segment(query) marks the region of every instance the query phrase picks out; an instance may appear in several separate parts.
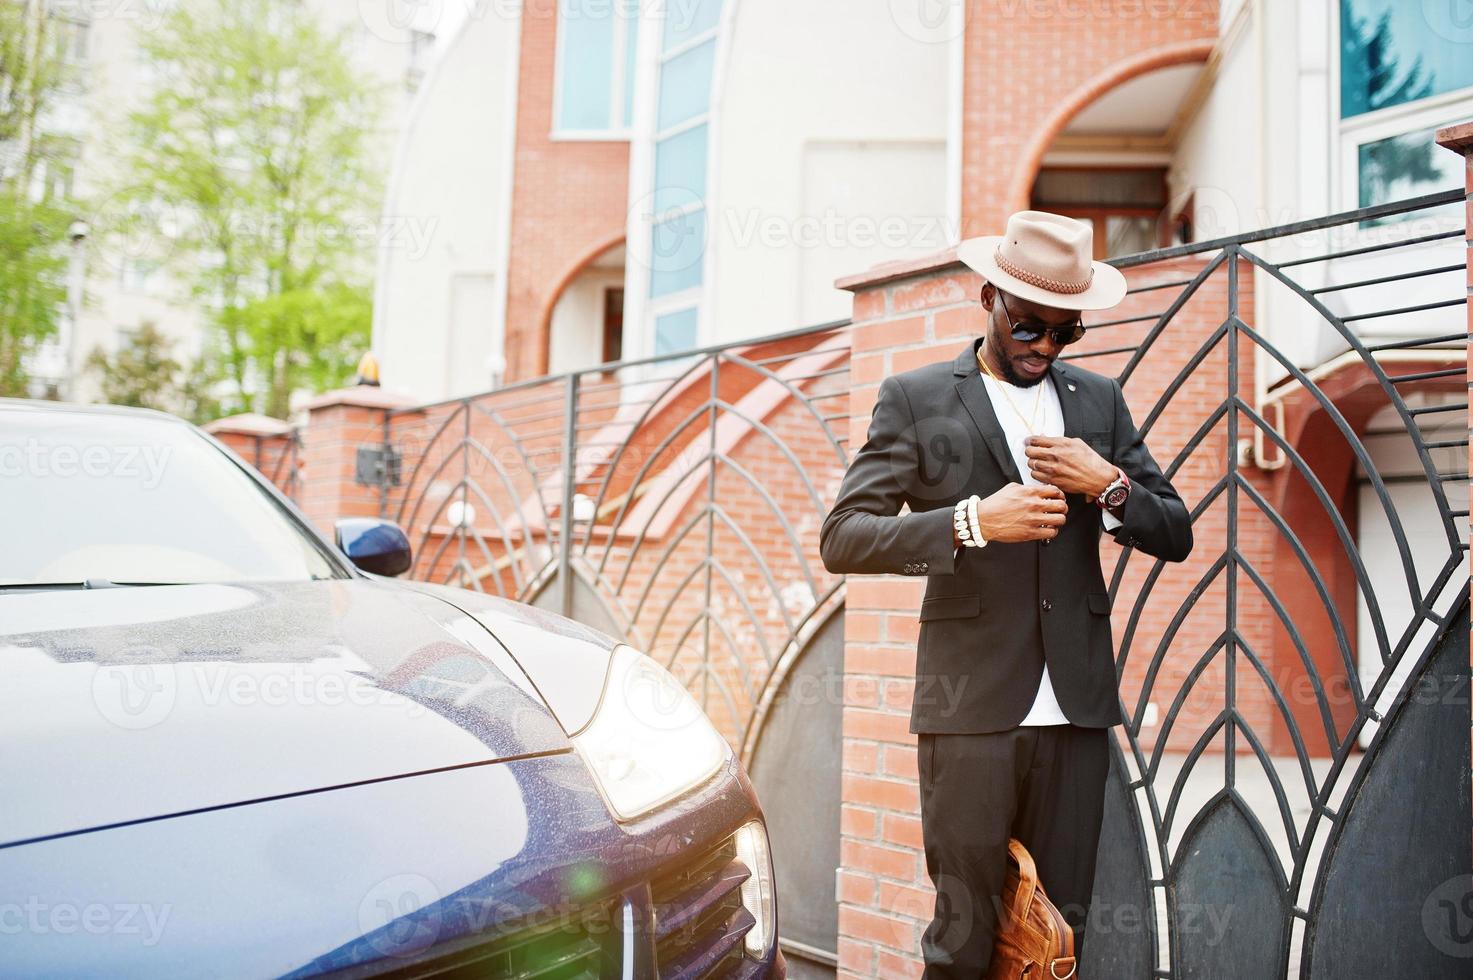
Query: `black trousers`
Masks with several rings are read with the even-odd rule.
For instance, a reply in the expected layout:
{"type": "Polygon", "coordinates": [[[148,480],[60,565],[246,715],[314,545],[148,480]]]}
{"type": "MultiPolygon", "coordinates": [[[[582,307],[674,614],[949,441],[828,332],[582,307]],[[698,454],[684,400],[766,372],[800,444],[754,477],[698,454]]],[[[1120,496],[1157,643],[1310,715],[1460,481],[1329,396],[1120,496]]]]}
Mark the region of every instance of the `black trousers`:
{"type": "Polygon", "coordinates": [[[1092,891],[1108,766],[1109,729],[1067,725],[1022,727],[986,734],[919,734],[918,751],[923,839],[927,870],[937,890],[934,917],[922,938],[925,980],[979,980],[989,967],[1006,872],[1008,838],[1017,837],[1034,857],[1042,887],[1076,933],[1076,955],[1082,955],[1085,923],[1092,891]]]}

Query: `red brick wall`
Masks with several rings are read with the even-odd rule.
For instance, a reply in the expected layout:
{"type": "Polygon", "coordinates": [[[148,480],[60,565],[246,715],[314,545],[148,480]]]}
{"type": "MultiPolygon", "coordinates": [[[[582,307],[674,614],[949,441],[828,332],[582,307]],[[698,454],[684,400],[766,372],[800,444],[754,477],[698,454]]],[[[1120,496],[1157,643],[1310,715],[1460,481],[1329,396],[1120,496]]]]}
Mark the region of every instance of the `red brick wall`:
{"type": "MultiPolygon", "coordinates": [[[[839,955],[846,976],[916,975],[920,934],[930,917],[931,901],[919,836],[915,739],[907,728],[923,583],[912,579],[853,577],[847,585],[846,690],[867,692],[846,701],[844,712],[844,791],[839,955]]],[[[848,283],[855,290],[850,443],[862,444],[879,383],[887,375],[954,356],[981,329],[980,278],[945,256],[936,262],[894,267],[848,283]]],[[[1227,344],[1220,339],[1174,395],[1151,427],[1147,442],[1163,469],[1189,444],[1194,446],[1172,481],[1191,508],[1225,475],[1229,449],[1226,419],[1219,419],[1194,445],[1191,439],[1228,393],[1227,344]]],[[[1195,525],[1196,548],[1188,562],[1164,566],[1139,614],[1121,682],[1125,710],[1133,715],[1158,646],[1179,608],[1227,546],[1226,497],[1218,497],[1195,525]]],[[[1228,316],[1226,265],[1219,267],[1180,311],[1126,384],[1127,401],[1140,425],[1178,372],[1228,316]]],[[[1226,621],[1226,581],[1222,574],[1197,597],[1159,666],[1152,694],[1162,718],[1193,665],[1222,632],[1226,621]]],[[[1221,658],[1194,683],[1168,739],[1173,751],[1188,748],[1223,708],[1225,679],[1221,658]]],[[[1244,574],[1238,575],[1238,629],[1277,673],[1294,667],[1275,665],[1272,610],[1244,574]]],[[[1273,705],[1268,688],[1240,656],[1236,703],[1250,725],[1266,738],[1273,729],[1273,705]]],[[[1271,577],[1273,540],[1266,517],[1247,506],[1239,506],[1238,547],[1258,570],[1271,577]]],[[[1119,647],[1152,561],[1138,554],[1130,560],[1119,588],[1112,621],[1119,647]]],[[[1097,326],[1070,356],[1140,343],[1155,320],[1097,326]]],[[[1200,272],[1207,259],[1193,257],[1131,270],[1133,287],[1182,281],[1200,272]]],[[[1163,289],[1134,294],[1107,319],[1127,320],[1163,311],[1180,290],[1163,289]]],[[[1128,353],[1080,358],[1080,366],[1114,377],[1124,368],[1128,353]]],[[[1239,267],[1239,315],[1252,320],[1252,279],[1246,264],[1239,267]]],[[[1253,351],[1245,343],[1239,350],[1239,383],[1251,392],[1253,351]]],[[[1273,475],[1249,468],[1242,476],[1272,500],[1273,475]]],[[[1100,551],[1108,579],[1121,555],[1121,549],[1106,537],[1100,551]]],[[[1143,747],[1153,747],[1160,729],[1146,726],[1140,734],[1143,747]]]]}
{"type": "Polygon", "coordinates": [[[1218,35],[1218,0],[969,0],[964,87],[962,238],[999,232],[1008,214],[1028,206],[1029,191],[1043,153],[1070,117],[1109,88],[1151,70],[1190,61],[1205,61],[1218,35]]]}
{"type": "Polygon", "coordinates": [[[505,352],[509,382],[535,377],[548,371],[548,320],[560,290],[584,265],[624,236],[628,189],[628,142],[555,141],[551,138],[556,58],[556,0],[526,0],[522,17],[518,103],[505,352]]]}

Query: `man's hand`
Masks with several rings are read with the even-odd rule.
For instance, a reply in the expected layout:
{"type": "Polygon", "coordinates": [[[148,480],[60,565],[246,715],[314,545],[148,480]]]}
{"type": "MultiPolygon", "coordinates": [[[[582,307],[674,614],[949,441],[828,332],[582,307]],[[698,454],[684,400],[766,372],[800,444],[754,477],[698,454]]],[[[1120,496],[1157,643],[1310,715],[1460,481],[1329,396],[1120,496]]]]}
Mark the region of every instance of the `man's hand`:
{"type": "Polygon", "coordinates": [[[1088,444],[1076,437],[1031,436],[1025,440],[1025,453],[1028,458],[1030,472],[1035,479],[1053,486],[1066,493],[1080,493],[1091,499],[1098,497],[1117,477],[1117,468],[1103,458],[1088,444]]]}
{"type": "Polygon", "coordinates": [[[1010,483],[997,492],[980,500],[977,506],[978,523],[984,539],[989,542],[1020,542],[1036,540],[1048,540],[1056,537],[1066,520],[1067,504],[1062,491],[1052,486],[1026,486],[1016,483],[1010,483]]]}

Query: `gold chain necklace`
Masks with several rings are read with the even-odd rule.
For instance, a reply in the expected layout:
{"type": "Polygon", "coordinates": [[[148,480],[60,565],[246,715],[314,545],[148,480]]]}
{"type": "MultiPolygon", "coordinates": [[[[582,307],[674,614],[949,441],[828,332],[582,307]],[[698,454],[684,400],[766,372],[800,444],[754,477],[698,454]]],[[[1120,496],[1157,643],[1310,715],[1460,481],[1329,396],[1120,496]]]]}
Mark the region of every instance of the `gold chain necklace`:
{"type": "Polygon", "coordinates": [[[1013,399],[1008,389],[1008,385],[994,373],[983,357],[981,345],[976,350],[975,357],[980,367],[986,374],[999,384],[1003,394],[1009,405],[1031,435],[1037,435],[1037,424],[1041,403],[1041,397],[1043,382],[1043,378],[1034,386],[1036,390],[1031,423],[1023,414],[1013,399]]]}

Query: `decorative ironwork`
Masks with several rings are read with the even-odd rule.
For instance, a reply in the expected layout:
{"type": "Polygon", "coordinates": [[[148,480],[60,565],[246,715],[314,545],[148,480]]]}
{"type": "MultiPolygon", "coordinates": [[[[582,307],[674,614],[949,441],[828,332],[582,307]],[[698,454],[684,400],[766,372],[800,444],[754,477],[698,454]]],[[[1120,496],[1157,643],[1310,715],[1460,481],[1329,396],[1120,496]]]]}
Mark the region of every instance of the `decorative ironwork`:
{"type": "Polygon", "coordinates": [[[1174,567],[1127,551],[1111,555],[1124,723],[1117,735],[1085,973],[1108,976],[1207,977],[1458,975],[1460,965],[1423,925],[1421,905],[1455,868],[1469,867],[1467,646],[1467,383],[1463,264],[1437,262],[1437,243],[1464,237],[1437,216],[1464,196],[1453,192],[1116,260],[1133,278],[1129,303],[1072,356],[1120,380],[1133,404],[1151,406],[1137,421],[1191,506],[1198,547],[1190,563],[1174,567]],[[1417,776],[1418,799],[1446,820],[1414,820],[1411,800],[1379,809],[1365,787],[1394,781],[1384,744],[1400,736],[1399,758],[1441,758],[1446,766],[1417,776]],[[1418,695],[1431,676],[1441,698],[1458,691],[1452,710],[1434,714],[1418,695]],[[1337,874],[1360,888],[1355,909],[1325,898],[1337,874]],[[1350,956],[1322,938],[1375,933],[1350,956]],[[1440,657],[1441,675],[1428,665],[1461,640],[1462,656],[1440,657]],[[1401,223],[1364,230],[1362,221],[1396,216],[1401,223]],[[1354,847],[1343,839],[1358,816],[1364,815],[1354,847]],[[1381,863],[1363,861],[1379,833],[1381,863]],[[1134,929],[1110,918],[1133,910],[1134,929]],[[1363,913],[1351,928],[1339,917],[1363,913]]]}
{"type": "MultiPolygon", "coordinates": [[[[1442,867],[1469,867],[1467,693],[1451,709],[1416,696],[1430,678],[1445,690],[1467,676],[1467,392],[1462,263],[1440,253],[1465,234],[1440,215],[1463,196],[1453,192],[1115,260],[1133,282],[1127,301],[1068,355],[1121,382],[1152,448],[1192,509],[1197,549],[1190,562],[1168,566],[1106,542],[1124,717],[1113,754],[1092,929],[1082,973],[1126,977],[1443,975],[1460,962],[1443,956],[1406,897],[1435,891],[1442,867]],[[1358,888],[1379,896],[1362,909],[1383,913],[1375,928],[1400,965],[1388,971],[1368,952],[1349,973],[1335,904],[1358,888]],[[1440,819],[1423,823],[1379,802],[1399,768],[1420,754],[1452,769],[1418,791],[1440,819]],[[1409,850],[1364,860],[1377,834],[1409,850]],[[1375,889],[1374,874],[1399,875],[1397,888],[1375,889]]],[[[403,453],[402,486],[384,488],[383,512],[403,525],[416,546],[413,576],[502,594],[574,614],[649,650],[683,680],[747,758],[798,656],[843,607],[843,582],[817,560],[817,529],[847,462],[849,336],[845,323],[526,382],[481,395],[392,413],[384,437],[403,453]]]]}
{"type": "Polygon", "coordinates": [[[540,379],[472,397],[396,413],[390,422],[395,444],[405,452],[403,486],[387,492],[385,511],[410,532],[418,559],[411,575],[535,602],[601,625],[651,653],[682,678],[732,741],[750,750],[767,708],[804,643],[841,604],[842,579],[825,572],[817,556],[817,528],[846,465],[849,340],[844,322],[759,340],[540,379]]]}

